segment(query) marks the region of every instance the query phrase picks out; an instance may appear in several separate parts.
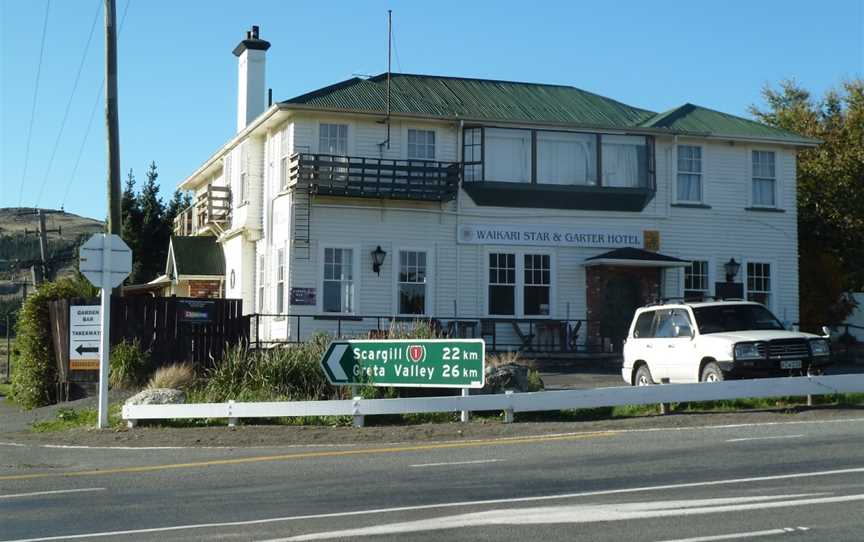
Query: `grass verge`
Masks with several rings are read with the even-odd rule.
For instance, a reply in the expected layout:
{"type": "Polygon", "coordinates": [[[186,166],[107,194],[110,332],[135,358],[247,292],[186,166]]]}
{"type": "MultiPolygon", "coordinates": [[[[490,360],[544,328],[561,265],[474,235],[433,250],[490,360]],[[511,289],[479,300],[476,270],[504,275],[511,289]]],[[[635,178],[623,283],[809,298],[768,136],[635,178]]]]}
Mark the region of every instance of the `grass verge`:
{"type": "MultiPolygon", "coordinates": [[[[84,408],[80,409],[68,408],[59,408],[54,419],[37,422],[31,425],[31,431],[38,433],[58,432],[81,428],[95,428],[97,423],[98,415],[97,409],[93,408],[84,408]]],[[[122,405],[118,403],[109,405],[109,428],[116,428],[124,426],[121,413],[122,405]]]]}

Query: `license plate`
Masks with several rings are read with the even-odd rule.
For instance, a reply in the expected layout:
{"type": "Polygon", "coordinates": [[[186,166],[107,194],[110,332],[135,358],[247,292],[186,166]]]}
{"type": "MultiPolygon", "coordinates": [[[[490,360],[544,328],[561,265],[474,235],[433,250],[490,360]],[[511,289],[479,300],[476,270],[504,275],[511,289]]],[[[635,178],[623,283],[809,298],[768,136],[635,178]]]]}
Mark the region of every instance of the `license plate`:
{"type": "Polygon", "coordinates": [[[799,369],[803,366],[801,360],[781,360],[780,365],[780,369],[799,369]]]}

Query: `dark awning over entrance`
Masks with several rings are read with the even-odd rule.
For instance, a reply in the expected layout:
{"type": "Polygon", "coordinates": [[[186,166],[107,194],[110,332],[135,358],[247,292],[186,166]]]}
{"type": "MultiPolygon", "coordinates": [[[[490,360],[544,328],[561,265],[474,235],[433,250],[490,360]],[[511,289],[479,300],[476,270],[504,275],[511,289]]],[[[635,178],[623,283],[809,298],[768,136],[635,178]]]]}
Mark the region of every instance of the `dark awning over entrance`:
{"type": "Polygon", "coordinates": [[[689,266],[691,262],[677,258],[637,248],[629,247],[617,249],[586,259],[584,263],[586,267],[606,265],[609,266],[669,268],[689,266]]]}

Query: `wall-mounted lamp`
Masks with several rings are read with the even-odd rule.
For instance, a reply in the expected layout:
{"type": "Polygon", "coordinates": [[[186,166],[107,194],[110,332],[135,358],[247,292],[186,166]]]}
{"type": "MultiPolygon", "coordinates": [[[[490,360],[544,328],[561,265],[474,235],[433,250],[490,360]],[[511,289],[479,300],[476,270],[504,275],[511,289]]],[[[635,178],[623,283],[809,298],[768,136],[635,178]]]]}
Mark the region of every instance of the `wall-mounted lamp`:
{"type": "Polygon", "coordinates": [[[729,283],[733,282],[739,271],[740,267],[740,263],[736,262],[734,258],[732,258],[724,264],[724,267],[726,275],[726,281],[729,283]]]}
{"type": "Polygon", "coordinates": [[[373,272],[380,275],[380,268],[384,261],[386,256],[386,252],[379,245],[375,250],[371,252],[373,272]]]}

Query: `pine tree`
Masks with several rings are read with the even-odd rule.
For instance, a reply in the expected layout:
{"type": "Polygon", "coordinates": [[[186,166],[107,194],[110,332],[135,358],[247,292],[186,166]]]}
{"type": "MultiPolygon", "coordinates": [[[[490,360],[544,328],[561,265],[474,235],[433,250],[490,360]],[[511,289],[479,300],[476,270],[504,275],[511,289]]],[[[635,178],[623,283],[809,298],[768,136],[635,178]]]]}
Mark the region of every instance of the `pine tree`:
{"type": "Polygon", "coordinates": [[[141,189],[138,200],[142,215],[141,232],[141,244],[140,249],[143,275],[139,281],[148,281],[160,275],[164,270],[170,234],[170,227],[165,224],[165,206],[159,195],[158,174],[156,165],[154,160],[150,165],[146,175],[146,179],[141,189]]]}
{"type": "Polygon", "coordinates": [[[129,283],[137,283],[142,279],[141,244],[141,229],[143,217],[139,201],[135,193],[135,177],[132,169],[130,167],[122,195],[121,202],[122,227],[121,236],[133,252],[133,268],[129,279],[129,283]]]}

